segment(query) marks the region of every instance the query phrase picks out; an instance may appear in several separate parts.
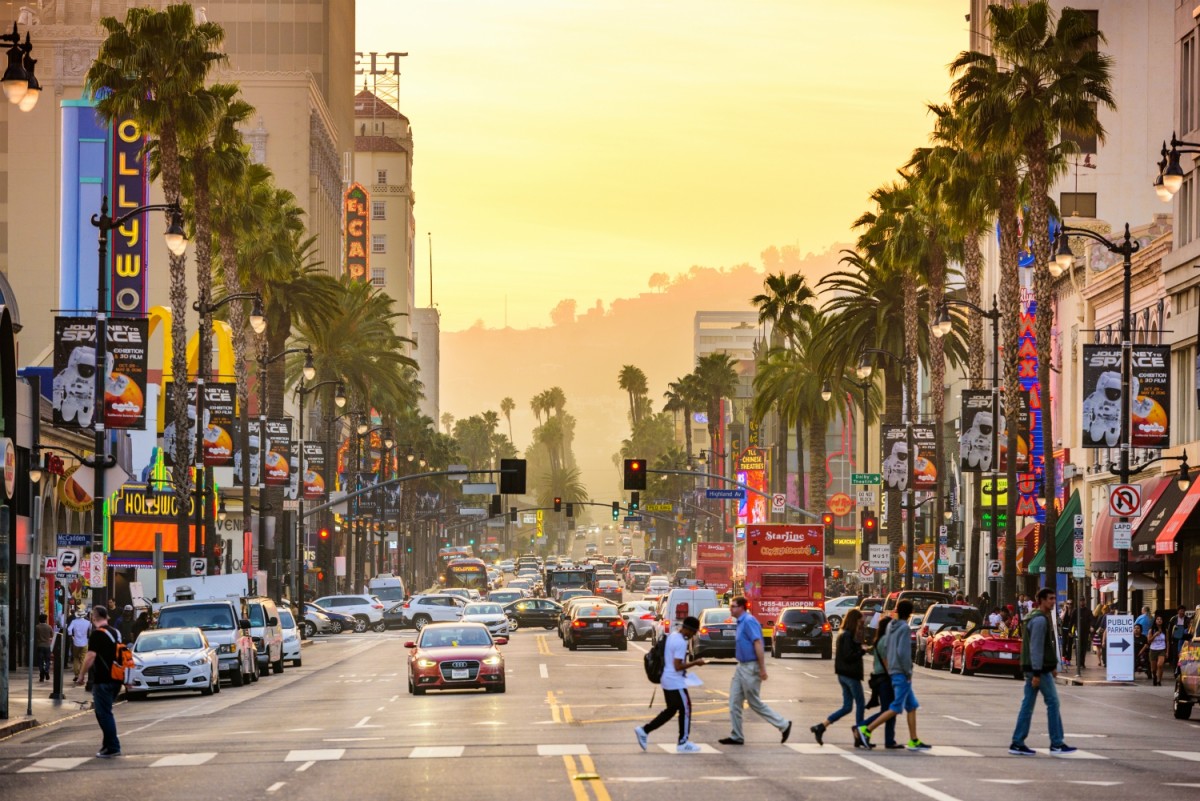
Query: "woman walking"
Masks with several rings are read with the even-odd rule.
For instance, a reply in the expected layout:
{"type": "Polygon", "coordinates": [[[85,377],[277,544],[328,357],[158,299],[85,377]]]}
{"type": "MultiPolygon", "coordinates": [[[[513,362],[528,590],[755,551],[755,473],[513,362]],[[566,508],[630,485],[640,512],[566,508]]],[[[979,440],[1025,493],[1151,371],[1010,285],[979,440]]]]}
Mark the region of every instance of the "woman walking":
{"type": "Polygon", "coordinates": [[[837,642],[834,667],[842,691],[843,705],[823,721],[809,728],[819,745],[823,745],[823,736],[828,727],[854,709],[855,713],[855,740],[858,741],[857,726],[863,724],[864,696],[862,685],[864,649],[862,645],[865,629],[861,611],[855,607],[846,614],[837,642]]]}
{"type": "MultiPolygon", "coordinates": [[[[869,725],[887,711],[895,700],[895,691],[883,657],[880,645],[893,618],[885,617],[880,620],[875,645],[872,649],[874,655],[873,670],[870,679],[870,684],[879,701],[880,711],[862,721],[862,725],[869,725]]],[[[886,749],[898,749],[906,747],[895,740],[895,717],[891,716],[884,724],[885,744],[886,749]]],[[[855,727],[855,748],[864,747],[858,727],[855,727]]]]}
{"type": "Polygon", "coordinates": [[[1153,686],[1161,686],[1163,670],[1166,661],[1168,648],[1168,641],[1165,623],[1161,615],[1156,615],[1150,631],[1147,635],[1147,643],[1146,648],[1149,654],[1149,664],[1153,686]]]}

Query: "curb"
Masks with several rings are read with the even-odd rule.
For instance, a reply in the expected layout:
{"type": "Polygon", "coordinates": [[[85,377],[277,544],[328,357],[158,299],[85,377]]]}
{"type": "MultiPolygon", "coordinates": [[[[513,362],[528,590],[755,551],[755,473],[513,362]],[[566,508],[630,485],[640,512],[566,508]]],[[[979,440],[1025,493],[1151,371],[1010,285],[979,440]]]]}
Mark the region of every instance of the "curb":
{"type": "Polygon", "coordinates": [[[0,722],[0,739],[7,738],[20,732],[34,727],[39,725],[37,720],[32,717],[23,716],[23,717],[9,720],[5,722],[0,722]]]}
{"type": "Polygon", "coordinates": [[[315,644],[315,641],[311,638],[306,638],[301,641],[301,648],[308,647],[315,644]]]}
{"type": "Polygon", "coordinates": [[[1095,680],[1064,676],[1059,676],[1055,681],[1062,686],[1101,686],[1124,687],[1135,687],[1139,685],[1135,682],[1130,682],[1099,680],[1095,680]]]}

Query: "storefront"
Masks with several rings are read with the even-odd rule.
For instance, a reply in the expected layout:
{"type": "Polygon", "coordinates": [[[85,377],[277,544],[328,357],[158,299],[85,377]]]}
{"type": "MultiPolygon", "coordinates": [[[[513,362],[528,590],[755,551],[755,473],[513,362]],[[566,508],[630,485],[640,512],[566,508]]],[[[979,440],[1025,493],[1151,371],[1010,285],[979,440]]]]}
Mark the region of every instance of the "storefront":
{"type": "Polygon", "coordinates": [[[1163,606],[1168,609],[1181,604],[1190,608],[1200,603],[1200,524],[1200,516],[1195,513],[1200,502],[1200,481],[1193,480],[1189,488],[1167,520],[1155,535],[1153,540],[1155,553],[1165,560],[1165,600],[1163,606]]]}
{"type": "MultiPolygon", "coordinates": [[[[1134,542],[1128,552],[1128,588],[1131,592],[1128,604],[1123,605],[1125,609],[1135,610],[1146,604],[1153,609],[1161,608],[1164,598],[1164,560],[1150,547],[1139,549],[1134,542]]],[[[1112,592],[1115,600],[1115,592],[1104,589],[1119,573],[1119,553],[1113,545],[1113,527],[1117,519],[1110,514],[1105,501],[1093,524],[1089,541],[1089,569],[1094,585],[1102,592],[1112,592]]],[[[1155,477],[1141,482],[1142,502],[1140,515],[1130,518],[1135,536],[1140,522],[1154,516],[1158,510],[1173,511],[1183,494],[1177,487],[1176,474],[1155,477]]],[[[1102,494],[1105,500],[1112,485],[1104,485],[1102,494]]]]}
{"type": "MultiPolygon", "coordinates": [[[[1071,576],[1074,559],[1074,518],[1081,513],[1081,503],[1078,491],[1074,491],[1058,517],[1055,534],[1057,579],[1055,583],[1056,591],[1066,594],[1071,576]]],[[[1037,552],[1029,562],[1028,572],[1037,575],[1045,572],[1046,550],[1039,541],[1037,552]]]]}

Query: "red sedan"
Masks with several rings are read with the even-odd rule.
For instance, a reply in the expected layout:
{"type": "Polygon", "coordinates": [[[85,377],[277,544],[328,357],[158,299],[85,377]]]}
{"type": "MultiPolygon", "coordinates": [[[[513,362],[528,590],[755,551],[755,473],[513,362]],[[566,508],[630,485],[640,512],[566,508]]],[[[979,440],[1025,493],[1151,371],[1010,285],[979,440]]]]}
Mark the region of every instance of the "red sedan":
{"type": "Polygon", "coordinates": [[[422,696],[427,690],[477,689],[482,688],[487,692],[504,693],[506,688],[504,659],[497,646],[507,644],[507,637],[493,637],[481,623],[446,623],[427,624],[421,631],[418,640],[406,642],[405,647],[409,649],[409,693],[422,696]]]}
{"type": "Polygon", "coordinates": [[[979,671],[991,671],[1008,673],[1018,678],[1024,678],[1020,663],[1022,642],[1020,637],[1009,637],[998,631],[988,629],[969,634],[956,641],[953,646],[950,668],[952,672],[957,670],[964,675],[972,675],[979,671]]]}
{"type": "Polygon", "coordinates": [[[956,642],[962,639],[964,632],[958,629],[944,629],[927,637],[923,661],[924,665],[936,670],[947,669],[950,665],[953,649],[956,642]]]}

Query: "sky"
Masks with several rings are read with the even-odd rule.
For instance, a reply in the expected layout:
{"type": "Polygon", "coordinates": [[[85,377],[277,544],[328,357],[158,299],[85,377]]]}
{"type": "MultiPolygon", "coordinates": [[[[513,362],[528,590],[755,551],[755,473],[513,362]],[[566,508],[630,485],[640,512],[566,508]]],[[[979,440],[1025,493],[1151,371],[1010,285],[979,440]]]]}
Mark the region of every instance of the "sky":
{"type": "Polygon", "coordinates": [[[945,67],[967,44],[966,0],[357,0],[356,38],[359,51],[404,51],[399,105],[413,126],[418,306],[429,299],[427,231],[432,234],[434,301],[442,313],[442,331],[462,330],[481,320],[487,327],[542,327],[561,298],[575,298],[581,309],[645,291],[652,273],[751,263],[770,245],[798,245],[804,253],[850,239],[850,223],[866,209],[869,192],[892,177],[914,147],[925,145],[931,124],[925,103],[943,100],[950,80],[945,67]]]}

